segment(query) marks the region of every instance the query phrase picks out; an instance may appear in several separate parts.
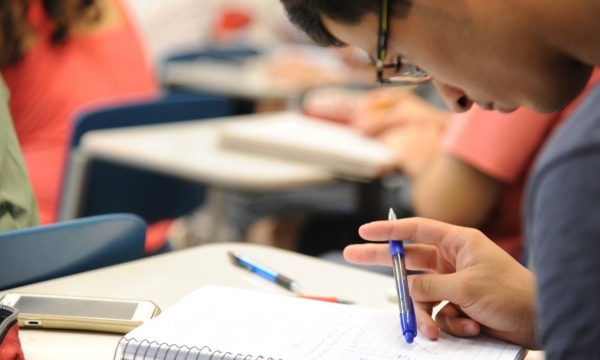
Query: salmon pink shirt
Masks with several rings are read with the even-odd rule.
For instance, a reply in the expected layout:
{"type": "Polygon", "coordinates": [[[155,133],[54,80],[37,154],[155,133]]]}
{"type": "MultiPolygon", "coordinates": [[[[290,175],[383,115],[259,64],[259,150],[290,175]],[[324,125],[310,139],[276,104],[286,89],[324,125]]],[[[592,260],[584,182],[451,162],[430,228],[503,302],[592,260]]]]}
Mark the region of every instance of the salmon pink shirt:
{"type": "Polygon", "coordinates": [[[10,109],[39,208],[41,222],[45,224],[56,221],[57,211],[74,115],[83,107],[124,101],[128,99],[156,96],[158,92],[158,85],[151,67],[136,33],[119,3],[115,1],[125,19],[124,24],[100,30],[90,35],[73,35],[62,45],[50,44],[49,37],[51,25],[39,0],[33,0],[30,6],[29,21],[38,36],[37,43],[25,55],[21,61],[1,71],[10,92],[10,109]]]}
{"type": "Polygon", "coordinates": [[[541,114],[525,108],[521,108],[511,114],[504,114],[494,111],[486,111],[476,106],[466,113],[453,115],[442,142],[442,151],[457,158],[504,185],[497,206],[486,223],[480,230],[516,259],[521,260],[523,245],[522,220],[522,197],[528,174],[536,155],[550,135],[576,108],[592,87],[600,81],[600,68],[595,70],[584,92],[566,108],[554,114],[541,114]]]}

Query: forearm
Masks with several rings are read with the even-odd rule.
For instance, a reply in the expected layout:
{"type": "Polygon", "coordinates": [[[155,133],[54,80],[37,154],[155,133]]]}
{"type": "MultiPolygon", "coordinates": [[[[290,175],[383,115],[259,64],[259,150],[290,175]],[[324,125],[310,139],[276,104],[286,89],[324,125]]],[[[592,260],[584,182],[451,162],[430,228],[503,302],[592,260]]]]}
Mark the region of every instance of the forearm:
{"type": "Polygon", "coordinates": [[[482,173],[461,161],[447,154],[438,153],[426,164],[420,172],[411,178],[413,184],[412,197],[413,210],[417,216],[429,218],[457,225],[471,227],[481,227],[487,220],[493,211],[497,203],[502,186],[500,182],[482,173]]]}

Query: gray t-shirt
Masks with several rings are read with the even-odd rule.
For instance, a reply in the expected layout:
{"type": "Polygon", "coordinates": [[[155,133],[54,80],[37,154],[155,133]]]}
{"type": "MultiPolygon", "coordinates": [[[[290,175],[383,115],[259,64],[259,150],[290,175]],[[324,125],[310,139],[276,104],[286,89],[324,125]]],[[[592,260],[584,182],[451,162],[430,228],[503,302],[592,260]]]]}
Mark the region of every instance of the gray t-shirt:
{"type": "Polygon", "coordinates": [[[525,232],[526,240],[532,252],[533,263],[537,278],[539,331],[538,338],[546,354],[547,360],[564,359],[600,359],[600,86],[596,86],[571,118],[550,138],[538,160],[528,184],[525,207],[526,221],[525,232]]]}

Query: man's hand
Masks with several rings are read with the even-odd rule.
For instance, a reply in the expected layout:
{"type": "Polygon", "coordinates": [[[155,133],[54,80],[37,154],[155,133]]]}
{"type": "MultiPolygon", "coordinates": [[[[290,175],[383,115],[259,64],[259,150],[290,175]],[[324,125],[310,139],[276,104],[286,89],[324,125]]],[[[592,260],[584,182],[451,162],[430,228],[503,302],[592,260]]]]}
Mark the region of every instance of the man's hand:
{"type": "MultiPolygon", "coordinates": [[[[535,349],[535,307],[534,298],[535,286],[533,274],[521,265],[486,237],[478,230],[460,227],[422,218],[412,218],[393,221],[380,221],[364,225],[358,230],[363,239],[375,241],[400,240],[412,240],[415,244],[405,246],[407,269],[424,270],[426,274],[409,276],[409,290],[415,305],[418,325],[421,332],[430,339],[437,339],[438,327],[451,334],[463,337],[475,336],[480,332],[524,346],[531,349],[535,349]],[[448,304],[440,310],[434,321],[431,317],[432,308],[444,300],[449,300],[448,304]]],[[[344,252],[345,258],[350,262],[362,264],[392,265],[388,244],[349,245],[344,252]]]]}
{"type": "Polygon", "coordinates": [[[382,88],[369,93],[361,103],[357,110],[351,124],[367,136],[378,136],[388,129],[399,126],[410,125],[421,125],[425,124],[442,129],[445,125],[450,116],[448,112],[439,109],[428,103],[424,100],[413,94],[406,88],[382,88]]]}
{"type": "Polygon", "coordinates": [[[438,127],[424,124],[420,125],[416,125],[399,126],[389,129],[378,136],[378,140],[392,149],[396,155],[400,171],[413,180],[439,153],[441,132],[438,127]]]}

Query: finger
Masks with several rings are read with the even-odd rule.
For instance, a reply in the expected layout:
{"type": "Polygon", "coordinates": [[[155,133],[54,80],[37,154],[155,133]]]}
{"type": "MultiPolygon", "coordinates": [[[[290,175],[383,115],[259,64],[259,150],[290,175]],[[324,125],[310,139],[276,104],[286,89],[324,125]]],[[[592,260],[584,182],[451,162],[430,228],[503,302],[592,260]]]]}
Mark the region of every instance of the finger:
{"type": "Polygon", "coordinates": [[[405,250],[405,255],[406,267],[411,270],[428,270],[437,271],[437,256],[438,250],[434,247],[429,245],[417,244],[407,244],[403,246],[405,250]]]}
{"type": "Polygon", "coordinates": [[[352,263],[364,265],[377,265],[392,266],[392,261],[388,244],[362,244],[358,245],[350,245],[345,248],[343,252],[343,255],[346,260],[352,263]]]}
{"type": "Polygon", "coordinates": [[[461,278],[459,273],[452,273],[450,274],[434,274],[412,275],[408,277],[409,289],[410,294],[414,301],[429,302],[437,302],[447,300],[456,304],[461,305],[461,300],[465,298],[462,293],[464,286],[461,286],[461,278]]]}
{"type": "Polygon", "coordinates": [[[454,304],[449,303],[439,311],[436,316],[435,321],[442,330],[452,335],[462,337],[470,337],[479,334],[481,330],[480,324],[474,320],[467,317],[462,316],[454,304]]]}
{"type": "Polygon", "coordinates": [[[359,229],[359,235],[364,239],[373,241],[390,240],[411,240],[417,243],[438,246],[444,241],[460,238],[466,239],[472,236],[474,230],[444,223],[433,220],[421,218],[407,218],[393,221],[378,221],[362,225],[359,229]]]}
{"type": "MultiPolygon", "coordinates": [[[[367,265],[377,265],[392,266],[392,261],[388,244],[362,244],[346,246],[343,253],[345,259],[352,263],[367,265]]],[[[416,244],[404,245],[405,251],[406,267],[411,270],[436,270],[437,249],[431,246],[416,244]]]]}
{"type": "Polygon", "coordinates": [[[417,321],[417,325],[420,332],[424,335],[431,340],[436,340],[438,336],[439,332],[439,326],[431,316],[433,304],[428,302],[416,302],[415,300],[414,305],[415,314],[417,321]]]}

